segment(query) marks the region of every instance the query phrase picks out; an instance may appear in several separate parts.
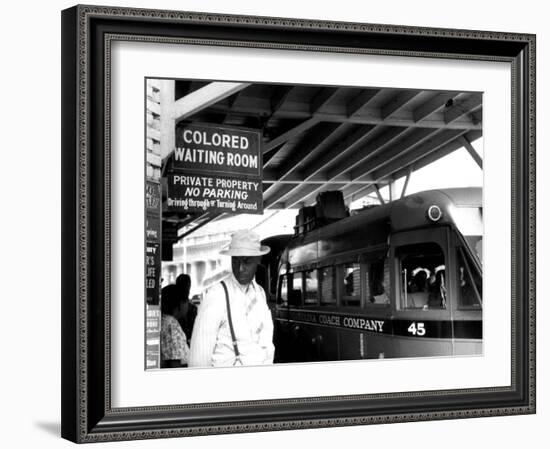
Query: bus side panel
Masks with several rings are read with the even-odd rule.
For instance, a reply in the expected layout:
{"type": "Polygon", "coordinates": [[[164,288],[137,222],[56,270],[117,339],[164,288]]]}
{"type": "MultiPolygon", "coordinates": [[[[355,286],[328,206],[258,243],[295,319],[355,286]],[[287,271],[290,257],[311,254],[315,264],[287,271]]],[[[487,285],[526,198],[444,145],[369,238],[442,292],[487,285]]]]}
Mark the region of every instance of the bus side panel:
{"type": "Polygon", "coordinates": [[[366,340],[364,333],[341,330],[338,335],[339,357],[340,360],[356,360],[366,358],[365,342],[366,340]]]}
{"type": "Polygon", "coordinates": [[[426,338],[408,337],[394,336],[392,344],[392,350],[388,357],[403,357],[407,358],[437,356],[449,356],[453,354],[453,347],[451,339],[438,339],[426,338]]]}
{"type": "MultiPolygon", "coordinates": [[[[274,341],[276,342],[275,363],[308,362],[327,360],[322,358],[323,352],[327,349],[323,346],[330,346],[325,343],[331,341],[329,336],[322,336],[320,332],[313,326],[307,324],[291,322],[278,319],[275,324],[274,341]]],[[[331,360],[338,360],[336,358],[331,360]]]]}
{"type": "Polygon", "coordinates": [[[290,349],[289,334],[289,323],[282,319],[274,318],[274,327],[273,342],[275,347],[274,362],[277,363],[284,363],[289,362],[288,354],[290,349]]]}
{"type": "Polygon", "coordinates": [[[275,363],[286,363],[308,361],[310,349],[308,344],[307,337],[301,329],[300,326],[282,319],[277,319],[274,324],[275,363]]]}
{"type": "Polygon", "coordinates": [[[454,343],[455,350],[453,355],[483,355],[483,345],[480,340],[466,339],[456,339],[454,343]]]}
{"type": "Polygon", "coordinates": [[[335,328],[323,327],[307,326],[313,331],[312,340],[311,339],[312,344],[315,348],[315,352],[317,356],[317,361],[335,361],[339,360],[339,348],[337,343],[339,338],[339,330],[335,328]]]}
{"type": "Polygon", "coordinates": [[[306,362],[323,361],[335,361],[339,360],[337,339],[338,339],[338,329],[303,323],[295,323],[293,330],[292,352],[297,356],[301,357],[298,361],[306,362]]]}
{"type": "Polygon", "coordinates": [[[349,331],[340,331],[340,338],[339,342],[340,352],[340,360],[374,359],[387,357],[392,350],[393,344],[392,336],[381,334],[363,332],[349,331]]]}
{"type": "Polygon", "coordinates": [[[394,351],[394,341],[393,336],[389,335],[372,333],[364,333],[365,340],[365,344],[366,358],[371,359],[379,359],[383,358],[392,357],[391,355],[394,351]]]}

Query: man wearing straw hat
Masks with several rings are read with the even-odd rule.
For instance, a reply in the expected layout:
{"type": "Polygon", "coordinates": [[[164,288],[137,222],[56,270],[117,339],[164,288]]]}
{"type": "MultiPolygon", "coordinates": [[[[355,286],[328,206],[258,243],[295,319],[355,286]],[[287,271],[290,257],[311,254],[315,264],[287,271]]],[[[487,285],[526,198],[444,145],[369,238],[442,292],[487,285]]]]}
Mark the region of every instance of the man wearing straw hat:
{"type": "Polygon", "coordinates": [[[253,280],[262,256],[270,251],[269,247],[261,245],[259,236],[252,231],[242,230],[234,233],[228,247],[219,254],[231,256],[232,274],[208,290],[199,308],[192,335],[189,367],[254,365],[272,364],[274,355],[273,336],[273,324],[271,314],[266,302],[265,291],[253,280]]]}

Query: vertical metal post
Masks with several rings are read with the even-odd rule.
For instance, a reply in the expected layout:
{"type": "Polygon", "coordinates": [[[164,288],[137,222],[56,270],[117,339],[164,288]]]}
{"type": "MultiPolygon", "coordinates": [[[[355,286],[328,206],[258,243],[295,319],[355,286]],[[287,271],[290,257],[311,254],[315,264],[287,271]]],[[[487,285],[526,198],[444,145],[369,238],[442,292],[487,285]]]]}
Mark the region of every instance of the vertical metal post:
{"type": "Polygon", "coordinates": [[[412,165],[410,166],[409,167],[408,172],[406,176],[405,183],[404,183],[401,195],[401,199],[402,198],[405,196],[408,185],[413,169],[412,165]]]}
{"type": "Polygon", "coordinates": [[[174,80],[158,80],[160,92],[160,130],[162,138],[161,139],[161,156],[163,160],[175,147],[175,82],[174,80]]]}
{"type": "Polygon", "coordinates": [[[388,186],[389,187],[390,203],[398,198],[397,192],[397,189],[396,180],[392,178],[388,186]]]}
{"type": "Polygon", "coordinates": [[[479,167],[481,170],[483,167],[483,162],[481,157],[477,152],[470,142],[465,136],[461,136],[459,139],[460,141],[479,167]]]}
{"type": "Polygon", "coordinates": [[[385,202],[380,192],[378,184],[374,184],[375,191],[381,204],[385,204],[385,202]]]}

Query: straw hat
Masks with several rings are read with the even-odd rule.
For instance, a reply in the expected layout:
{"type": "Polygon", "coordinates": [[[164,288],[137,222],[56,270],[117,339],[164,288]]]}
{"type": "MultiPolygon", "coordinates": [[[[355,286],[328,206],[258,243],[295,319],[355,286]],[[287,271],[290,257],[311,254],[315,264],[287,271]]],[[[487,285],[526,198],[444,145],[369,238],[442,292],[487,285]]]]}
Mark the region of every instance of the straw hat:
{"type": "Polygon", "coordinates": [[[270,247],[261,244],[259,235],[249,230],[239,230],[232,235],[232,239],[228,247],[220,252],[221,255],[238,256],[258,256],[266,254],[270,252],[270,247]]]}

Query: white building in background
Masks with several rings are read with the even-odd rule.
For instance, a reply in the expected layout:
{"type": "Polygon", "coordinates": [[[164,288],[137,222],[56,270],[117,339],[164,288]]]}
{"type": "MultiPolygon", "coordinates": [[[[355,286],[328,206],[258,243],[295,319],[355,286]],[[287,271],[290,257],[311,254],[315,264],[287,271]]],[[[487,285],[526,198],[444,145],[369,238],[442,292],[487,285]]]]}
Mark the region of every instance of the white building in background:
{"type": "Polygon", "coordinates": [[[224,270],[230,268],[230,259],[219,255],[220,250],[229,243],[231,236],[231,232],[217,232],[219,233],[195,234],[191,234],[191,236],[183,239],[173,245],[173,261],[162,262],[162,285],[175,284],[177,276],[183,273],[188,274],[191,279],[191,290],[190,295],[199,294],[203,289],[203,281],[224,270]]]}
{"type": "Polygon", "coordinates": [[[162,286],[175,283],[177,276],[183,273],[188,274],[191,278],[191,295],[199,294],[210,284],[210,280],[223,271],[231,269],[231,259],[227,256],[222,256],[218,253],[230,242],[232,233],[243,228],[254,230],[262,239],[279,234],[292,234],[297,210],[273,210],[264,215],[241,214],[222,218],[209,223],[173,245],[173,261],[162,261],[162,286]]]}

